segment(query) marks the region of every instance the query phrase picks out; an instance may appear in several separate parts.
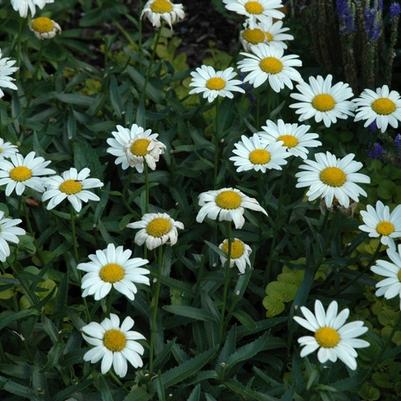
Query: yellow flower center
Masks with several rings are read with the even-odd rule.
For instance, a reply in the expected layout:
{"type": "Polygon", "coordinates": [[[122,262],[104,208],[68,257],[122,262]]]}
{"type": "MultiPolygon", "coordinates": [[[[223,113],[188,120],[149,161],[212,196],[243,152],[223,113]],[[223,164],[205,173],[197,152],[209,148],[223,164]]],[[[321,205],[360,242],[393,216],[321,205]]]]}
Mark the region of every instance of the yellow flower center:
{"type": "Polygon", "coordinates": [[[54,30],[54,23],[50,18],[46,17],[39,17],[37,18],[36,18],[31,21],[31,25],[33,30],[39,33],[48,33],[54,30]]]}
{"type": "Polygon", "coordinates": [[[71,180],[67,180],[60,184],[59,189],[62,192],[69,195],[75,194],[81,191],[83,187],[81,182],[77,180],[75,180],[69,179],[71,180]]]}
{"type": "Polygon", "coordinates": [[[277,141],[282,141],[286,147],[291,148],[292,148],[298,145],[299,141],[298,140],[295,136],[288,134],[284,134],[286,135],[282,135],[277,138],[277,141]]]}
{"type": "Polygon", "coordinates": [[[150,7],[151,7],[151,10],[155,13],[160,13],[160,14],[164,13],[168,13],[172,11],[173,10],[173,6],[169,0],[154,0],[150,7]]]}
{"type": "Polygon", "coordinates": [[[172,228],[172,224],[170,220],[166,218],[160,217],[162,218],[156,218],[149,222],[146,227],[146,232],[150,235],[154,237],[161,237],[166,234],[170,232],[172,228]]]}
{"type": "Polygon", "coordinates": [[[220,208],[225,209],[236,209],[240,207],[242,202],[242,200],[240,194],[234,191],[228,190],[220,193],[216,196],[215,201],[215,202],[220,208]]]}
{"type": "Polygon", "coordinates": [[[272,41],[274,38],[274,36],[269,32],[264,32],[266,38],[268,42],[272,41]]]}
{"type": "Polygon", "coordinates": [[[280,73],[283,69],[283,63],[278,59],[274,57],[267,57],[262,59],[259,63],[260,68],[265,72],[268,73],[272,74],[276,74],[280,73]]]}
{"type": "Polygon", "coordinates": [[[397,275],[398,278],[401,283],[401,269],[400,269],[397,275]]]}
{"type": "Polygon", "coordinates": [[[106,348],[113,352],[119,352],[121,351],[125,348],[127,340],[125,335],[121,330],[117,329],[110,329],[105,332],[103,338],[103,343],[106,348]]]}
{"type": "Polygon", "coordinates": [[[396,110],[396,105],[391,99],[387,98],[377,98],[371,105],[372,108],[377,114],[382,115],[388,115],[392,113],[396,110]]]}
{"type": "Polygon", "coordinates": [[[319,111],[324,112],[334,109],[336,103],[333,97],[329,94],[320,94],[318,95],[317,95],[313,98],[312,103],[313,107],[319,111]]]}
{"type": "Polygon", "coordinates": [[[121,281],[124,277],[125,276],[125,272],[124,268],[120,265],[115,263],[108,263],[101,268],[99,272],[100,277],[104,282],[113,283],[121,281]]]}
{"type": "Polygon", "coordinates": [[[376,229],[377,232],[382,235],[387,236],[391,234],[395,231],[395,227],[394,226],[391,222],[387,221],[382,221],[377,224],[376,229]]]}
{"type": "Polygon", "coordinates": [[[249,2],[245,3],[245,7],[246,11],[250,14],[262,14],[264,10],[263,6],[257,1],[247,1],[249,2]]]}
{"type": "Polygon", "coordinates": [[[243,38],[248,42],[252,44],[264,43],[265,39],[265,34],[262,30],[258,28],[253,28],[255,29],[247,29],[243,31],[243,38]]]}
{"type": "Polygon", "coordinates": [[[206,83],[206,87],[211,90],[223,90],[226,85],[226,81],[222,78],[218,77],[214,77],[209,79],[208,80],[206,83]]]}
{"type": "Polygon", "coordinates": [[[320,172],[320,180],[327,185],[331,186],[332,187],[341,187],[346,181],[347,177],[346,175],[340,168],[336,167],[327,167],[320,172]]]}
{"type": "MultiPolygon", "coordinates": [[[[240,240],[236,239],[231,242],[231,253],[230,255],[231,259],[237,259],[241,257],[244,253],[245,249],[244,243],[240,240]]],[[[229,251],[228,244],[228,239],[224,240],[222,248],[223,248],[223,252],[228,256],[229,251]]]]}
{"type": "Polygon", "coordinates": [[[10,170],[9,175],[11,179],[18,182],[22,182],[27,180],[31,178],[32,176],[32,170],[27,167],[23,166],[17,166],[10,170]]]}
{"type": "Polygon", "coordinates": [[[148,151],[148,147],[150,143],[150,140],[143,138],[139,139],[138,139],[133,142],[130,148],[131,153],[135,156],[140,157],[147,155],[148,151]]]}
{"type": "Polygon", "coordinates": [[[271,153],[265,149],[255,149],[249,153],[249,159],[252,164],[262,165],[268,163],[271,159],[271,153]]]}
{"type": "Polygon", "coordinates": [[[330,327],[325,326],[318,329],[315,333],[315,338],[317,342],[321,347],[328,348],[334,348],[340,342],[341,338],[338,332],[334,329],[330,327]]]}

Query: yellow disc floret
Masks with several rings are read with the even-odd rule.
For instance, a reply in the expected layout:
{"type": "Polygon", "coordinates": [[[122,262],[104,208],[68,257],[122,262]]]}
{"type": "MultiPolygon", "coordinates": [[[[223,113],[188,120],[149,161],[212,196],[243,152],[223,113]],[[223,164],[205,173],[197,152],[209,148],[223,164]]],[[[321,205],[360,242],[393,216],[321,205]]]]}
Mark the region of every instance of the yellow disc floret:
{"type": "Polygon", "coordinates": [[[328,348],[333,348],[337,346],[341,339],[341,338],[338,332],[334,329],[330,327],[325,326],[318,329],[315,333],[315,338],[317,342],[321,347],[328,348]]]}
{"type": "Polygon", "coordinates": [[[347,178],[346,174],[340,168],[336,167],[328,167],[323,169],[320,173],[320,180],[327,185],[333,187],[341,187],[346,182],[347,178]]]}
{"type": "Polygon", "coordinates": [[[257,44],[262,43],[264,42],[266,38],[265,34],[262,30],[258,28],[253,28],[255,29],[245,29],[242,34],[244,39],[248,42],[252,44],[257,44]]]}
{"type": "Polygon", "coordinates": [[[400,270],[398,272],[397,276],[400,282],[401,282],[401,267],[400,270]]]}
{"type": "Polygon", "coordinates": [[[377,224],[376,229],[377,232],[382,235],[387,236],[391,234],[395,231],[395,228],[393,224],[389,221],[382,221],[377,224]]]}
{"type": "Polygon", "coordinates": [[[54,27],[54,23],[50,18],[46,17],[40,17],[33,19],[31,22],[31,26],[34,31],[40,33],[48,33],[53,31],[54,27]]]}
{"type": "Polygon", "coordinates": [[[263,6],[257,1],[249,1],[244,5],[246,10],[249,14],[262,14],[264,10],[263,6]]]}
{"type": "Polygon", "coordinates": [[[377,114],[382,115],[389,115],[393,113],[396,109],[396,105],[391,99],[387,98],[377,98],[371,105],[372,108],[377,114]]]}
{"type": "Polygon", "coordinates": [[[150,7],[153,12],[158,14],[167,13],[171,12],[173,10],[173,6],[171,2],[168,0],[154,0],[150,7]]]}
{"type": "Polygon", "coordinates": [[[222,90],[226,86],[226,82],[223,78],[219,77],[215,77],[208,79],[206,83],[206,87],[211,90],[222,90]]]}
{"type": "Polygon", "coordinates": [[[105,347],[109,350],[113,352],[120,352],[125,348],[127,340],[125,335],[121,330],[117,329],[110,329],[105,332],[103,338],[103,343],[105,347]]]}
{"type": "Polygon", "coordinates": [[[162,236],[167,234],[171,231],[172,227],[172,224],[170,220],[170,219],[165,218],[161,217],[159,218],[155,218],[148,223],[146,227],[146,232],[150,235],[154,237],[162,237],[162,236]]]}
{"type": "Polygon", "coordinates": [[[283,69],[283,64],[280,60],[275,57],[267,57],[260,60],[259,65],[262,70],[263,71],[270,74],[276,74],[280,73],[283,69]]]}
{"type": "Polygon", "coordinates": [[[274,39],[274,37],[271,33],[266,31],[265,33],[264,31],[265,36],[267,41],[270,42],[274,39]]]}
{"type": "Polygon", "coordinates": [[[10,170],[9,174],[10,178],[14,180],[14,181],[21,182],[25,181],[31,178],[32,176],[32,170],[27,167],[23,166],[17,166],[10,170]]]}
{"type": "MultiPolygon", "coordinates": [[[[240,240],[238,239],[234,239],[231,243],[231,251],[230,258],[233,259],[237,259],[243,256],[243,255],[245,251],[245,247],[244,243],[240,240]]],[[[229,251],[228,253],[229,248],[228,245],[228,241],[226,238],[223,243],[222,248],[223,252],[228,256],[229,251]]]]}
{"type": "Polygon", "coordinates": [[[62,192],[66,194],[71,195],[81,192],[83,187],[81,182],[77,180],[75,180],[69,179],[60,184],[59,189],[62,192]]]}
{"type": "Polygon", "coordinates": [[[242,202],[242,200],[240,194],[234,191],[228,190],[224,191],[223,191],[216,196],[215,201],[215,202],[220,208],[225,209],[236,209],[240,207],[242,202]]]}
{"type": "Polygon", "coordinates": [[[136,140],[132,143],[130,147],[130,151],[134,156],[141,157],[146,156],[148,152],[148,148],[151,141],[145,138],[141,138],[136,140]]]}
{"type": "Polygon", "coordinates": [[[317,95],[313,98],[312,103],[313,107],[319,111],[324,112],[332,110],[335,107],[336,103],[332,95],[328,94],[321,94],[317,95]]]}
{"type": "Polygon", "coordinates": [[[285,147],[292,148],[298,145],[299,141],[298,140],[294,135],[286,134],[284,135],[282,135],[277,138],[277,141],[282,141],[285,147]]]}
{"type": "Polygon", "coordinates": [[[124,278],[125,274],[125,270],[124,269],[121,265],[114,263],[109,263],[105,265],[100,269],[99,274],[100,278],[105,282],[111,283],[115,283],[120,281],[124,278]]]}
{"type": "Polygon", "coordinates": [[[249,153],[249,159],[252,164],[263,165],[267,163],[271,160],[271,153],[265,149],[255,149],[249,153]]]}

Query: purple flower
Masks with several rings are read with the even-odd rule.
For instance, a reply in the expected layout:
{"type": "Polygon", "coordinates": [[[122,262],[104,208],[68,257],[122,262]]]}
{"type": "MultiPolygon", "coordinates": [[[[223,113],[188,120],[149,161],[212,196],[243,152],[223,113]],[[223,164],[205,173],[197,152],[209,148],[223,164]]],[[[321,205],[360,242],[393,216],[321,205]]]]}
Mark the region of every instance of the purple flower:
{"type": "Polygon", "coordinates": [[[396,2],[394,2],[390,5],[389,10],[391,19],[392,18],[398,17],[401,13],[401,7],[400,3],[396,2]]]}
{"type": "Polygon", "coordinates": [[[340,33],[350,33],[355,32],[355,16],[353,11],[349,4],[349,0],[336,0],[336,8],[340,23],[340,33]]]}
{"type": "Polygon", "coordinates": [[[382,30],[381,13],[383,4],[379,3],[376,8],[366,8],[364,12],[365,26],[366,32],[368,36],[369,40],[376,41],[378,40],[381,34],[382,30]]]}
{"type": "Polygon", "coordinates": [[[400,150],[401,150],[401,134],[399,133],[398,133],[395,138],[394,140],[394,144],[397,149],[400,150]]]}
{"type": "Polygon", "coordinates": [[[372,149],[368,152],[368,156],[372,159],[378,159],[382,158],[384,151],[384,150],[381,144],[377,142],[375,144],[374,142],[372,149]]]}
{"type": "Polygon", "coordinates": [[[375,133],[378,129],[376,122],[377,121],[373,121],[368,127],[368,130],[373,133],[375,133]]]}

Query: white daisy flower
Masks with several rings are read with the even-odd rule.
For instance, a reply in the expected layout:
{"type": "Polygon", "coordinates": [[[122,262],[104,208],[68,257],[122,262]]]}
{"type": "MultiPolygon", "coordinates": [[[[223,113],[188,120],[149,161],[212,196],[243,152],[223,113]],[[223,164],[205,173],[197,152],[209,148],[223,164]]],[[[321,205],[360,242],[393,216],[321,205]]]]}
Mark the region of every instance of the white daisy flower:
{"type": "Polygon", "coordinates": [[[355,121],[365,120],[364,128],[375,122],[383,134],[387,129],[389,125],[394,128],[398,128],[398,124],[401,120],[401,98],[399,92],[392,90],[391,91],[387,85],[383,85],[381,88],[377,88],[376,92],[366,88],[361,94],[359,98],[353,99],[357,107],[356,112],[355,121]]]}
{"type": "Polygon", "coordinates": [[[53,20],[47,17],[39,17],[32,20],[29,25],[30,29],[35,35],[39,40],[45,39],[49,39],[54,38],[57,34],[61,32],[61,28],[59,24],[53,20]]]}
{"type": "Polygon", "coordinates": [[[185,18],[185,14],[183,5],[181,3],[177,4],[172,3],[170,0],[149,0],[145,5],[141,14],[141,19],[144,15],[151,22],[153,26],[157,28],[161,26],[161,21],[164,20],[170,27],[177,22],[181,21],[185,18]]]}
{"type": "Polygon", "coordinates": [[[319,135],[315,133],[309,133],[310,126],[308,125],[289,124],[280,119],[275,123],[268,119],[265,126],[261,126],[263,131],[257,133],[264,140],[270,143],[274,142],[281,141],[289,154],[293,156],[300,157],[306,159],[309,152],[309,148],[319,147],[323,144],[318,140],[319,135]]]}
{"type": "Polygon", "coordinates": [[[125,251],[122,246],[115,247],[114,244],[108,244],[107,248],[103,250],[97,250],[95,254],[88,255],[90,262],[78,264],[77,269],[87,272],[82,279],[83,298],[92,294],[96,302],[108,295],[112,288],[124,295],[133,302],[137,289],[136,284],[140,284],[151,285],[147,275],[151,273],[148,269],[140,267],[149,263],[148,260],[140,258],[131,258],[132,251],[127,249],[125,251]]]}
{"type": "Polygon", "coordinates": [[[55,1],[53,0],[11,0],[11,2],[12,6],[15,11],[19,12],[20,16],[24,18],[28,16],[28,11],[30,11],[32,16],[34,16],[36,12],[36,7],[40,8],[38,9],[43,9],[46,4],[52,3],[55,1]]]}
{"type": "Polygon", "coordinates": [[[303,347],[299,356],[304,357],[319,349],[318,354],[318,359],[320,363],[325,363],[328,361],[335,362],[339,359],[352,370],[356,370],[357,364],[356,359],[358,355],[355,349],[368,347],[370,345],[367,341],[356,338],[369,331],[362,321],[356,321],[344,324],[351,313],[347,308],[338,313],[338,305],[336,301],[331,302],[326,311],[320,301],[316,299],[315,303],[314,314],[307,308],[303,306],[300,309],[305,318],[295,316],[294,320],[303,327],[315,334],[312,336],[306,336],[298,338],[298,343],[303,347]]]}
{"type": "Polygon", "coordinates": [[[16,60],[11,59],[8,57],[2,57],[2,52],[0,48],[0,99],[5,95],[1,88],[6,88],[14,90],[18,89],[16,85],[12,82],[16,80],[10,76],[19,69],[18,67],[14,67],[16,60]]]}
{"type": "Polygon", "coordinates": [[[295,174],[298,179],[296,188],[310,187],[306,194],[310,202],[320,197],[324,198],[327,208],[332,206],[334,199],[343,207],[348,208],[350,203],[350,198],[357,203],[360,195],[367,196],[366,192],[356,183],[370,183],[370,178],[363,174],[357,172],[363,167],[362,163],[354,161],[354,154],[348,154],[340,160],[334,155],[329,152],[324,153],[319,153],[315,154],[315,161],[311,160],[305,160],[305,164],[299,166],[302,171],[295,174]]]}
{"type": "Polygon", "coordinates": [[[375,208],[369,204],[366,209],[368,210],[360,212],[364,224],[359,226],[359,230],[369,233],[369,237],[375,238],[379,237],[382,244],[393,247],[395,238],[401,238],[401,205],[398,205],[390,214],[390,208],[384,205],[381,201],[377,201],[375,208]]]}
{"type": "Polygon", "coordinates": [[[260,86],[268,80],[270,86],[275,92],[279,92],[286,86],[293,90],[293,80],[298,82],[302,80],[300,73],[293,67],[299,67],[303,65],[298,55],[284,55],[284,50],[279,47],[271,46],[264,44],[259,44],[251,47],[252,53],[242,53],[246,58],[238,62],[238,67],[242,73],[248,73],[243,82],[248,82],[256,88],[260,86]]]}
{"type": "Polygon", "coordinates": [[[237,74],[231,67],[221,71],[216,71],[212,66],[201,65],[203,66],[197,68],[195,71],[191,72],[192,79],[189,85],[195,88],[190,90],[189,94],[198,94],[203,93],[203,98],[207,99],[209,103],[215,100],[218,96],[232,99],[234,96],[232,92],[246,93],[239,85],[243,83],[238,79],[233,79],[237,74]]]}
{"type": "Polygon", "coordinates": [[[286,160],[290,155],[283,146],[283,142],[277,142],[269,143],[257,134],[255,134],[249,138],[243,135],[240,142],[235,143],[233,153],[237,156],[231,156],[229,160],[233,161],[237,172],[249,171],[251,170],[265,172],[271,169],[282,170],[281,166],[287,164],[286,160]]]}
{"type": "Polygon", "coordinates": [[[135,124],[134,123],[130,129],[117,125],[117,131],[112,132],[113,138],[107,139],[107,143],[111,146],[106,151],[116,157],[115,164],[117,165],[121,164],[123,171],[133,166],[141,174],[144,170],[144,162],[152,170],[156,170],[156,163],[159,161],[160,155],[164,153],[166,146],[161,142],[157,140],[158,134],[153,132],[149,129],[145,130],[141,127],[135,124]]]}
{"type": "MultiPolygon", "coordinates": [[[[250,246],[246,244],[238,238],[233,238],[231,245],[230,263],[230,267],[236,266],[241,274],[245,273],[246,267],[251,265],[250,259],[249,257],[252,252],[252,250],[250,246]]],[[[225,256],[220,255],[220,260],[222,265],[225,266],[228,256],[229,250],[228,239],[226,239],[219,245],[219,249],[223,252],[225,256]]]]}
{"type": "Polygon", "coordinates": [[[92,178],[88,178],[91,170],[87,168],[82,169],[79,173],[76,168],[70,168],[70,169],[62,173],[61,176],[53,176],[47,179],[45,182],[46,191],[43,193],[42,200],[44,202],[50,199],[50,201],[47,206],[48,211],[52,209],[66,199],[69,201],[78,214],[82,208],[82,202],[86,203],[90,200],[99,202],[100,198],[89,190],[90,189],[102,187],[104,184],[98,179],[92,178]]]}
{"type": "Polygon", "coordinates": [[[291,93],[291,97],[300,102],[289,105],[291,108],[296,109],[295,113],[299,114],[299,121],[304,121],[313,117],[317,123],[323,122],[326,127],[329,127],[337,122],[337,119],[346,119],[350,116],[353,116],[354,104],[349,99],[354,95],[349,85],[343,82],[338,82],[334,85],[332,85],[333,78],[330,74],[325,78],[319,75],[316,77],[309,77],[309,84],[304,81],[297,85],[297,89],[299,93],[291,93]]]}
{"type": "Polygon", "coordinates": [[[178,235],[178,229],[184,229],[183,223],[175,220],[165,213],[148,213],[143,215],[141,220],[131,223],[127,225],[128,228],[139,229],[135,236],[134,242],[140,246],[145,243],[147,248],[150,250],[154,249],[166,243],[171,246],[175,245],[177,243],[178,235]]]}
{"type": "Polygon", "coordinates": [[[6,185],[5,195],[8,196],[15,190],[18,196],[22,194],[27,187],[39,192],[43,192],[45,188],[43,176],[55,174],[54,170],[47,168],[50,162],[41,157],[36,157],[35,152],[31,152],[25,157],[18,153],[11,156],[9,160],[4,159],[0,161],[0,186],[6,185]]]}
{"type": "Polygon", "coordinates": [[[143,335],[136,331],[132,331],[134,324],[134,320],[130,317],[126,317],[120,326],[120,317],[111,313],[109,318],[104,319],[100,324],[96,322],[92,322],[81,328],[84,340],[94,347],[85,353],[83,359],[94,364],[101,360],[101,371],[104,375],[110,370],[112,366],[116,374],[120,377],[125,377],[128,369],[127,362],[129,362],[135,369],[144,366],[141,357],[144,353],[144,347],[137,341],[146,339],[143,335]]]}
{"type": "Polygon", "coordinates": [[[283,6],[281,0],[223,0],[226,8],[227,9],[241,15],[243,15],[251,19],[256,20],[263,21],[267,17],[271,17],[276,19],[280,19],[284,18],[285,14],[280,10],[283,6]]]}
{"type": "Polygon", "coordinates": [[[197,223],[202,223],[206,217],[207,217],[213,220],[226,221],[233,221],[236,229],[242,228],[245,222],[244,216],[243,216],[245,209],[248,209],[261,212],[267,216],[267,212],[260,205],[256,199],[248,197],[240,191],[234,188],[225,188],[217,190],[213,190],[201,193],[199,196],[199,205],[201,208],[198,213],[196,219],[197,223]]]}
{"type": "Polygon", "coordinates": [[[251,46],[263,43],[273,46],[279,47],[283,49],[287,49],[286,41],[289,41],[294,39],[293,35],[288,34],[289,28],[283,27],[283,21],[275,21],[271,18],[264,18],[262,22],[250,20],[244,23],[244,28],[240,33],[240,40],[242,45],[247,52],[251,51],[251,46]]]}
{"type": "Polygon", "coordinates": [[[0,138],[0,160],[9,158],[14,155],[18,153],[18,149],[16,145],[14,145],[9,142],[4,141],[4,139],[0,138]]]}
{"type": "Polygon", "coordinates": [[[387,299],[392,299],[398,296],[400,297],[400,309],[401,307],[401,245],[398,245],[398,249],[395,247],[389,247],[387,250],[387,254],[391,262],[384,260],[377,260],[376,265],[372,266],[370,270],[375,273],[381,276],[383,276],[386,278],[376,283],[376,296],[383,296],[387,299]]]}
{"type": "Polygon", "coordinates": [[[25,234],[25,230],[17,226],[23,221],[20,219],[14,219],[6,218],[3,211],[0,211],[0,262],[4,262],[10,254],[10,248],[8,244],[10,242],[11,243],[18,244],[20,239],[17,237],[25,234]]]}

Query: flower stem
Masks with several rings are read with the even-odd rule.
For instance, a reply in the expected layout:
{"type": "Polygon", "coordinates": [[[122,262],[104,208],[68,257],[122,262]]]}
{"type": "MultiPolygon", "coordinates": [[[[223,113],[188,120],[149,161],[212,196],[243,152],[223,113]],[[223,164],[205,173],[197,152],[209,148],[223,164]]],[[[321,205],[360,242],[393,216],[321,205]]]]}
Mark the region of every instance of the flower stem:
{"type": "Polygon", "coordinates": [[[227,222],[227,238],[228,246],[227,259],[224,268],[225,269],[224,274],[224,281],[223,300],[223,304],[221,312],[220,329],[220,340],[223,341],[226,325],[225,318],[226,308],[227,310],[228,290],[230,281],[231,261],[232,245],[231,222],[227,222]]]}
{"type": "Polygon", "coordinates": [[[148,166],[145,160],[144,162],[144,172],[145,190],[145,213],[148,213],[149,211],[149,175],[148,166]]]}
{"type": "Polygon", "coordinates": [[[77,263],[78,263],[79,259],[78,250],[77,240],[76,231],[76,218],[74,210],[73,210],[71,206],[70,212],[71,232],[72,232],[73,246],[74,256],[77,263]]]}
{"type": "Polygon", "coordinates": [[[219,126],[218,122],[219,112],[219,99],[216,99],[215,110],[215,121],[214,132],[212,136],[213,140],[214,148],[214,173],[213,178],[214,176],[213,184],[214,182],[214,188],[217,188],[217,180],[219,165],[219,132],[218,128],[219,126]]]}

